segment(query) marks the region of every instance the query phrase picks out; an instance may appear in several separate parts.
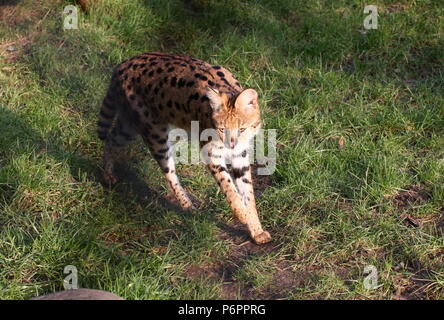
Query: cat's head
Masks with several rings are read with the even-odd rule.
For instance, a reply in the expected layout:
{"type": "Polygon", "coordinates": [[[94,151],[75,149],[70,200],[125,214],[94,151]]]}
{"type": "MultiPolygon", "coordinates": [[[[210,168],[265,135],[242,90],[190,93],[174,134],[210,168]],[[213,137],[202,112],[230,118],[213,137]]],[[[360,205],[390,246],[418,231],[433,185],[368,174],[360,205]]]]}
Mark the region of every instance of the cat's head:
{"type": "Polygon", "coordinates": [[[208,87],[206,93],[213,111],[212,115],[214,126],[222,142],[228,147],[234,149],[238,144],[247,145],[252,138],[257,134],[261,126],[261,118],[258,100],[258,93],[253,89],[246,89],[235,95],[227,93],[223,93],[208,87]]]}

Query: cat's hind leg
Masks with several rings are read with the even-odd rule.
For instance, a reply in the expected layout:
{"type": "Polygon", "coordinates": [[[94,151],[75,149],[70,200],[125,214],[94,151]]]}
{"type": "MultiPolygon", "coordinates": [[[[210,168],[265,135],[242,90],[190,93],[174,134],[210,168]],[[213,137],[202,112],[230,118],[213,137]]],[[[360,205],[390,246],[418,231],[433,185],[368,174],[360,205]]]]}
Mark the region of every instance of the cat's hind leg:
{"type": "Polygon", "coordinates": [[[118,181],[114,174],[114,165],[115,161],[123,152],[125,148],[130,142],[134,140],[138,133],[132,123],[130,118],[123,113],[120,113],[117,117],[114,127],[110,131],[106,138],[105,142],[103,159],[104,179],[108,184],[114,184],[118,181]]]}
{"type": "Polygon", "coordinates": [[[143,136],[145,141],[148,145],[151,153],[159,165],[165,176],[168,184],[169,190],[173,193],[183,210],[193,210],[194,208],[192,203],[186,192],[182,186],[177,175],[174,158],[174,147],[171,141],[168,141],[168,132],[169,134],[168,126],[157,125],[153,125],[149,133],[145,133],[143,136]]]}

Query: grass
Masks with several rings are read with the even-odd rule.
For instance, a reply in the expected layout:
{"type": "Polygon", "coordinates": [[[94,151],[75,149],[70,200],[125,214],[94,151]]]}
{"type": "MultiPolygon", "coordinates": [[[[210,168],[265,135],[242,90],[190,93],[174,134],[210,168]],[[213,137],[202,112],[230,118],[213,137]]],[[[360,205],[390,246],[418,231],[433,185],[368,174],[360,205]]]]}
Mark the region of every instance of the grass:
{"type": "Polygon", "coordinates": [[[0,299],[25,299],[63,289],[64,266],[75,265],[79,272],[79,287],[108,290],[127,299],[219,299],[223,298],[338,299],[444,299],[444,107],[443,90],[444,36],[443,4],[433,1],[373,1],[379,7],[379,29],[365,31],[362,26],[364,2],[354,0],[328,1],[260,1],[156,0],[148,1],[100,0],[80,15],[79,30],[62,30],[63,7],[71,2],[22,0],[0,5],[0,299]],[[163,176],[139,140],[124,157],[120,170],[125,179],[116,187],[108,190],[99,181],[102,146],[95,133],[98,110],[114,65],[141,52],[162,50],[189,54],[231,69],[246,87],[256,88],[260,95],[265,127],[277,129],[278,153],[276,173],[268,177],[256,177],[258,207],[263,223],[275,239],[270,245],[258,247],[246,241],[240,225],[233,221],[228,207],[214,182],[201,166],[181,165],[178,170],[187,190],[201,202],[198,214],[176,213],[157,199],[167,194],[163,176]],[[377,267],[380,287],[372,291],[364,288],[364,268],[369,264],[377,267]]]}

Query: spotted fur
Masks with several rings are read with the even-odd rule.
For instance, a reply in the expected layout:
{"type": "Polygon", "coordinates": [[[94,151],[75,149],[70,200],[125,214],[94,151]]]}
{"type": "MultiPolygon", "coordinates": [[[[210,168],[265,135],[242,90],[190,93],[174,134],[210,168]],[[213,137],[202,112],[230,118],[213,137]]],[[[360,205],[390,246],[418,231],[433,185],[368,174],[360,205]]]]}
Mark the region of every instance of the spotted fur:
{"type": "Polygon", "coordinates": [[[104,177],[110,183],[116,182],[113,172],[114,160],[124,147],[140,133],[165,175],[169,186],[182,208],[187,210],[192,208],[192,203],[180,183],[175,170],[172,145],[168,140],[169,131],[175,127],[191,130],[191,121],[199,121],[200,132],[206,129],[215,129],[217,133],[216,139],[201,143],[201,147],[208,153],[208,168],[225,195],[236,218],[246,226],[252,239],[259,244],[272,240],[269,233],[263,230],[257,214],[247,149],[250,141],[261,127],[261,121],[257,93],[252,89],[243,89],[240,84],[227,69],[217,65],[211,65],[201,60],[187,56],[156,52],[142,54],[125,61],[114,70],[111,82],[100,111],[98,126],[98,136],[105,141],[104,152],[104,177]]]}

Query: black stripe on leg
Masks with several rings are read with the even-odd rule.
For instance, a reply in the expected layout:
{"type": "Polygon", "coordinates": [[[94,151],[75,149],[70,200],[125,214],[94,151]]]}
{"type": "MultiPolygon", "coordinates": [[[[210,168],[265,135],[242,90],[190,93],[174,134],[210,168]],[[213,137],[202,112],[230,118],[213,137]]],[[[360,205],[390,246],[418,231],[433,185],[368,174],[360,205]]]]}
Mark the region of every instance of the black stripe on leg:
{"type": "Polygon", "coordinates": [[[162,155],[157,154],[153,154],[153,157],[158,161],[165,159],[164,158],[164,156],[162,155]]]}
{"type": "Polygon", "coordinates": [[[238,179],[244,176],[244,174],[248,171],[250,167],[248,166],[244,166],[246,167],[238,168],[234,168],[232,169],[233,177],[236,179],[238,179]]]}
{"type": "Polygon", "coordinates": [[[156,151],[160,153],[165,153],[169,151],[169,148],[163,148],[165,149],[160,149],[156,151]]]}

